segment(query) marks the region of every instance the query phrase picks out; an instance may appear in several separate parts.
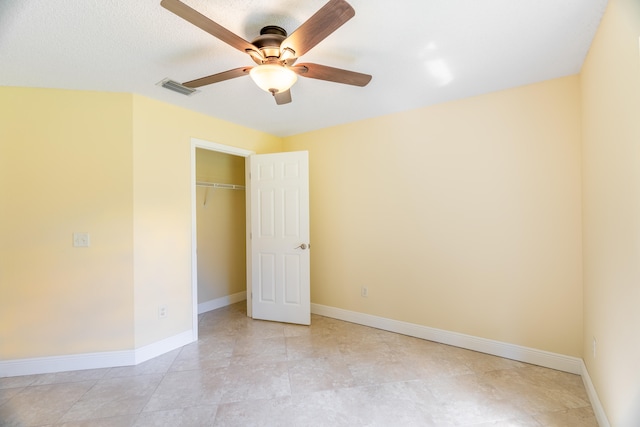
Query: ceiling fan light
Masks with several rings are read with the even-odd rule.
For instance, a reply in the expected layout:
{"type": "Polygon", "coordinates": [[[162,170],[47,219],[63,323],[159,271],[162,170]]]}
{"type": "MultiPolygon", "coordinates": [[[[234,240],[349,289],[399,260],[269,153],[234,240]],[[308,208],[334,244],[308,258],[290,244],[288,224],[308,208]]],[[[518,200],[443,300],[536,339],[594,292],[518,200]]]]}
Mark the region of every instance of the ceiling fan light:
{"type": "Polygon", "coordinates": [[[250,71],[250,76],[259,87],[265,91],[273,94],[289,90],[297,80],[297,74],[293,71],[283,66],[274,64],[266,64],[253,67],[250,71]]]}

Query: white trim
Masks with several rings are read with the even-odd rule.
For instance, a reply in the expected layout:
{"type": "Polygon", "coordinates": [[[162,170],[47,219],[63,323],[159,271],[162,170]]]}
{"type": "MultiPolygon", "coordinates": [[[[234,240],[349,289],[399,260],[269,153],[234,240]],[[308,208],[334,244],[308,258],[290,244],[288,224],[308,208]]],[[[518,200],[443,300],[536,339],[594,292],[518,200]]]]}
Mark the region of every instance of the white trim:
{"type": "Polygon", "coordinates": [[[246,225],[245,223],[246,245],[245,255],[246,265],[247,295],[247,300],[246,309],[248,317],[253,318],[252,295],[252,267],[253,263],[252,256],[252,240],[251,219],[252,215],[251,194],[251,164],[253,157],[249,156],[245,158],[245,185],[246,189],[245,194],[245,211],[246,225]]]}
{"type": "Polygon", "coordinates": [[[0,378],[18,376],[82,370],[106,368],[135,365],[166,353],[192,342],[192,331],[188,330],[177,335],[134,350],[113,351],[33,358],[0,361],[0,378]]]}
{"type": "MultiPolygon", "coordinates": [[[[191,138],[191,162],[190,167],[191,209],[191,252],[192,316],[192,333],[194,342],[198,339],[198,316],[199,312],[198,297],[197,274],[197,229],[196,206],[196,148],[200,148],[204,149],[243,157],[247,158],[255,152],[237,147],[217,143],[196,138],[191,138]]],[[[249,236],[247,236],[247,244],[249,244],[249,236]]]]}
{"type": "Polygon", "coordinates": [[[228,296],[222,297],[204,302],[198,304],[198,314],[204,313],[220,308],[242,301],[246,300],[247,295],[247,291],[242,291],[228,296]]]}
{"type": "Polygon", "coordinates": [[[448,331],[371,315],[317,304],[311,304],[312,313],[406,335],[485,353],[554,369],[575,374],[582,374],[582,359],[488,339],[448,331]]]}
{"type": "Polygon", "coordinates": [[[90,353],[71,355],[19,359],[4,361],[0,361],[0,378],[27,375],[51,373],[77,370],[107,368],[112,367],[127,366],[135,364],[135,354],[133,350],[125,350],[96,353],[90,353]]]}
{"type": "Polygon", "coordinates": [[[197,340],[197,337],[194,337],[191,330],[187,330],[181,333],[154,343],[141,347],[135,350],[135,364],[141,363],[174,350],[197,340]]]}
{"type": "Polygon", "coordinates": [[[196,138],[191,138],[192,146],[209,150],[244,157],[248,157],[256,152],[249,150],[217,143],[209,141],[196,138]]]}
{"type": "Polygon", "coordinates": [[[606,414],[592,382],[585,363],[582,360],[582,372],[581,374],[584,385],[589,398],[597,420],[599,427],[612,427],[608,420],[606,414]]]}

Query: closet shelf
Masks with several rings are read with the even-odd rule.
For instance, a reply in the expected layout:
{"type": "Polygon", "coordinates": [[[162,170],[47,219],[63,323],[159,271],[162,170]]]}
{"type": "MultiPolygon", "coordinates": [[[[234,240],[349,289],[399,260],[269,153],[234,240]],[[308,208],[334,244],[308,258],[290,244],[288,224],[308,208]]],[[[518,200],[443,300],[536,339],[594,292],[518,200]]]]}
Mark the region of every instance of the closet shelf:
{"type": "Polygon", "coordinates": [[[235,190],[245,190],[245,186],[241,185],[232,184],[216,183],[201,181],[197,181],[195,185],[200,186],[212,188],[226,189],[235,190]]]}
{"type": "Polygon", "coordinates": [[[202,181],[196,181],[196,186],[206,187],[204,199],[203,206],[207,207],[209,188],[218,189],[241,190],[245,190],[245,186],[233,184],[217,183],[202,181]]]}

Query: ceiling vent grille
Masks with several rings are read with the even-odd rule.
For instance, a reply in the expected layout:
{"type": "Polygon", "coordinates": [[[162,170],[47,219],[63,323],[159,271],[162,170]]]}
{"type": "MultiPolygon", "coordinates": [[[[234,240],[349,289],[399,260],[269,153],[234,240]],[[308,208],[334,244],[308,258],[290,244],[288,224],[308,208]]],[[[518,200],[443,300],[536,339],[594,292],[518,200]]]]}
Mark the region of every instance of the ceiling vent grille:
{"type": "Polygon", "coordinates": [[[173,80],[166,78],[157,84],[165,88],[181,94],[189,96],[198,91],[193,88],[187,87],[173,80]]]}

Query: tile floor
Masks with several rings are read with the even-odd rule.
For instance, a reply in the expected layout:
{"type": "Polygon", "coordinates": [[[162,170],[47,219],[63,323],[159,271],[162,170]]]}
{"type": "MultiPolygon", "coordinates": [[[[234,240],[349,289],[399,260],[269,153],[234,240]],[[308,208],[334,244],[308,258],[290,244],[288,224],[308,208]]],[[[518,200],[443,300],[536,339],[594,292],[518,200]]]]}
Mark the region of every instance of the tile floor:
{"type": "Polygon", "coordinates": [[[200,341],[134,367],[124,367],[7,378],[0,378],[0,426],[295,426],[544,426],[579,427],[598,426],[580,377],[574,375],[314,315],[310,327],[255,321],[245,317],[244,302],[200,315],[200,341]]]}

